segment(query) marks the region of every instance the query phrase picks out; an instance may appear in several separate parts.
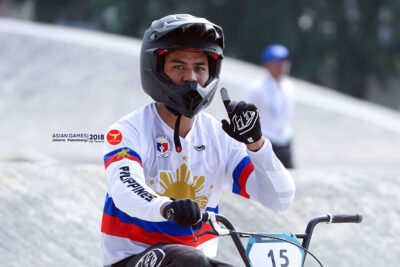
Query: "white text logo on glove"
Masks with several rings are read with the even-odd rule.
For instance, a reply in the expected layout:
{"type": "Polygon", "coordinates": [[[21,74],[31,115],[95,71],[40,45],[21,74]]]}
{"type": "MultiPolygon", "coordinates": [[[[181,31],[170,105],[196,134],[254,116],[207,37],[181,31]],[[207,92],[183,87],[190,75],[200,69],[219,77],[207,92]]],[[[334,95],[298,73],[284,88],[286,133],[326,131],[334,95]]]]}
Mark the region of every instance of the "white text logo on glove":
{"type": "Polygon", "coordinates": [[[248,111],[244,112],[239,116],[238,117],[236,113],[232,118],[232,121],[234,125],[233,133],[234,132],[239,132],[239,135],[242,135],[249,131],[253,128],[258,117],[258,110],[255,111],[248,111]]]}

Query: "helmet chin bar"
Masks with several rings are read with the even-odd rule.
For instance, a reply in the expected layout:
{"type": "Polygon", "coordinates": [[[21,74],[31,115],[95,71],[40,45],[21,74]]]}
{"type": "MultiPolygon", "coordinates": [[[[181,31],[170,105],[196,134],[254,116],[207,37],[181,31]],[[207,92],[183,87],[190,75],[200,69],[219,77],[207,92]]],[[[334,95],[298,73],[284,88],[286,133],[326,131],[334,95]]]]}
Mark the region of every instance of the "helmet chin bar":
{"type": "MultiPolygon", "coordinates": [[[[180,97],[185,98],[190,101],[190,98],[194,97],[198,96],[202,98],[207,97],[207,89],[211,83],[214,84],[217,82],[214,76],[210,76],[204,87],[197,82],[187,82],[180,86],[173,83],[171,79],[165,74],[164,70],[160,70],[156,76],[160,75],[159,76],[164,82],[169,84],[170,88],[175,86],[176,91],[183,87],[188,86],[192,89],[184,95],[180,97]],[[192,96],[188,95],[192,92],[192,96]]],[[[171,113],[172,113],[176,116],[182,114],[189,118],[191,118],[204,108],[202,108],[191,115],[186,112],[180,112],[171,106],[177,106],[177,104],[170,103],[164,103],[167,101],[157,101],[163,103],[171,113]]],[[[209,100],[204,103],[200,102],[197,106],[202,105],[206,107],[211,101],[213,97],[209,100]]],[[[159,57],[158,60],[163,62],[165,58],[159,57]]]]}
{"type": "MultiPolygon", "coordinates": [[[[191,118],[199,112],[208,106],[213,98],[218,84],[218,80],[214,79],[209,85],[203,87],[196,82],[188,82],[180,86],[176,85],[171,82],[166,83],[158,83],[163,90],[164,94],[162,98],[157,98],[153,97],[157,102],[161,102],[167,107],[169,111],[175,115],[182,114],[189,118],[191,118]]],[[[158,75],[161,79],[164,79],[158,75]]]]}

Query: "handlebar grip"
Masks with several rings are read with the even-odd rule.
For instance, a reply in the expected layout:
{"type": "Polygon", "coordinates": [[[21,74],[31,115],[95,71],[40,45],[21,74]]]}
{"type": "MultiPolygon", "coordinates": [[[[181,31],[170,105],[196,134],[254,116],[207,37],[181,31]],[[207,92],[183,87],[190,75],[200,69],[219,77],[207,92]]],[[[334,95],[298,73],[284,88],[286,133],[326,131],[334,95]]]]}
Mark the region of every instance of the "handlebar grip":
{"type": "Polygon", "coordinates": [[[347,215],[345,214],[341,214],[337,215],[331,215],[330,222],[333,223],[358,223],[362,222],[362,215],[360,214],[347,215]]]}
{"type": "MultiPolygon", "coordinates": [[[[172,208],[169,208],[169,209],[165,211],[165,218],[169,221],[173,221],[174,219],[175,212],[174,211],[172,208]]],[[[205,211],[205,212],[202,213],[202,221],[204,221],[204,222],[209,220],[209,213],[205,211]]]]}
{"type": "Polygon", "coordinates": [[[205,211],[205,212],[202,213],[202,220],[203,222],[207,222],[209,219],[209,213],[205,211]]]}

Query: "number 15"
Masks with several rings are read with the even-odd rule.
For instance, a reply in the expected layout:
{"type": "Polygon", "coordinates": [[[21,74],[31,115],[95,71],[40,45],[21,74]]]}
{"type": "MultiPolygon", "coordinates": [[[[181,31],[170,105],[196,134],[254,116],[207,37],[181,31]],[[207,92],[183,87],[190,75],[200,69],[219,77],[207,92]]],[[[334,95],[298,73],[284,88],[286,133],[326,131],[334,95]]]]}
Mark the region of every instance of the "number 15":
{"type": "MultiPolygon", "coordinates": [[[[285,262],[279,266],[283,267],[288,267],[289,263],[289,259],[288,258],[284,253],[288,252],[287,251],[286,249],[281,249],[280,252],[280,257],[282,260],[283,258],[285,262]]],[[[271,249],[268,254],[268,257],[271,258],[272,267],[276,267],[275,258],[273,252],[273,250],[271,249]]]]}

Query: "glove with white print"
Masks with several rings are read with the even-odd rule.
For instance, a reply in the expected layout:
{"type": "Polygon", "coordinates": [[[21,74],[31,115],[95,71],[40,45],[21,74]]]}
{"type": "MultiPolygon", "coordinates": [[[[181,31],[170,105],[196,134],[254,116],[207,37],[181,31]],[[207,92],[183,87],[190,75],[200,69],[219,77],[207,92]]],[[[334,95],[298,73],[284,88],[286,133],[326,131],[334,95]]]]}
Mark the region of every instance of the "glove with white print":
{"type": "Polygon", "coordinates": [[[193,225],[193,229],[195,230],[201,227],[201,223],[202,215],[201,210],[196,201],[189,199],[182,199],[178,200],[174,200],[170,203],[165,206],[163,210],[163,217],[170,221],[174,221],[176,224],[181,226],[185,228],[193,225]]]}
{"type": "Polygon", "coordinates": [[[227,111],[230,122],[226,120],[222,120],[222,127],[225,132],[230,136],[238,141],[246,144],[250,144],[255,142],[259,140],[262,136],[261,126],[259,118],[259,113],[255,105],[247,103],[243,101],[238,102],[230,100],[227,90],[225,88],[221,88],[220,92],[224,104],[227,111]]]}

